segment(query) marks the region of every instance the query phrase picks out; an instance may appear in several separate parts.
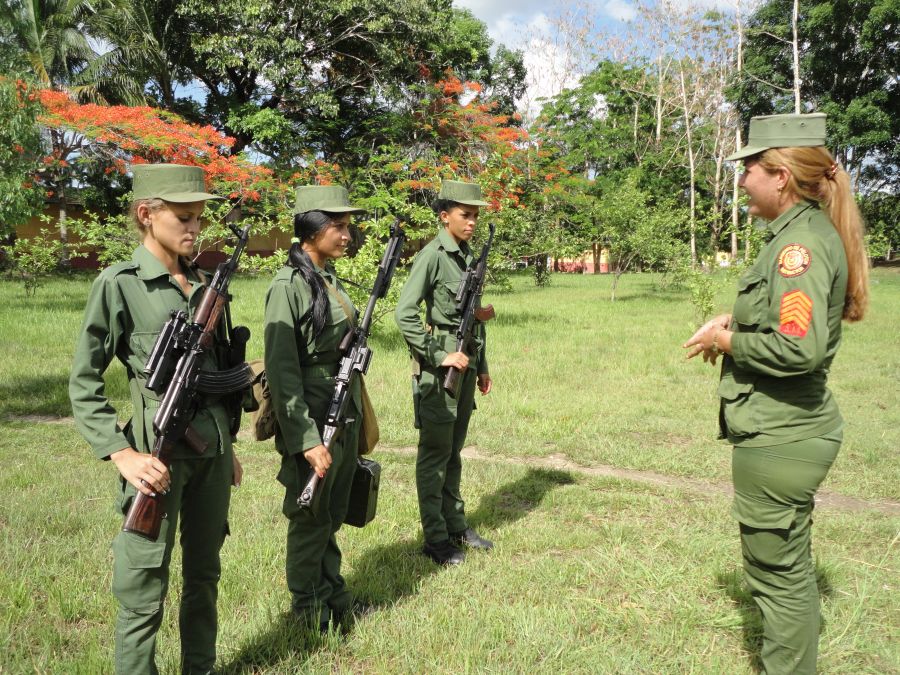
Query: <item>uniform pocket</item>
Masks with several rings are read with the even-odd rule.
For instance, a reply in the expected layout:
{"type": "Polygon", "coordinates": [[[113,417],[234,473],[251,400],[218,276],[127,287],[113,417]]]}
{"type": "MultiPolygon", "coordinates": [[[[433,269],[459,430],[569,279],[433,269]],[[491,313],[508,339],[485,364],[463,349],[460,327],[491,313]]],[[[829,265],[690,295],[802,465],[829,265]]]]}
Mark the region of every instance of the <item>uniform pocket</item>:
{"type": "Polygon", "coordinates": [[[158,336],[159,332],[134,332],[130,335],[129,344],[130,351],[136,361],[136,365],[140,366],[138,370],[142,371],[152,350],[158,336]]]}
{"type": "Polygon", "coordinates": [[[129,569],[153,569],[160,568],[163,564],[166,551],[166,540],[153,541],[132,533],[121,532],[114,541],[113,547],[117,558],[121,558],[123,564],[129,569]]]}
{"type": "Polygon", "coordinates": [[[756,326],[761,324],[765,319],[768,309],[768,291],[766,278],[755,270],[751,269],[738,280],[738,292],[733,311],[733,318],[737,323],[748,326],[756,326]]]}
{"type": "Polygon", "coordinates": [[[749,436],[759,431],[759,425],[753,412],[753,404],[752,397],[755,387],[756,378],[736,380],[731,374],[726,374],[719,383],[718,393],[722,401],[727,433],[732,436],[749,436]]]}
{"type": "Polygon", "coordinates": [[[436,371],[429,369],[423,369],[418,381],[420,398],[419,403],[419,417],[423,420],[438,423],[453,422],[456,418],[456,401],[447,395],[442,386],[443,376],[443,368],[436,371]]]}

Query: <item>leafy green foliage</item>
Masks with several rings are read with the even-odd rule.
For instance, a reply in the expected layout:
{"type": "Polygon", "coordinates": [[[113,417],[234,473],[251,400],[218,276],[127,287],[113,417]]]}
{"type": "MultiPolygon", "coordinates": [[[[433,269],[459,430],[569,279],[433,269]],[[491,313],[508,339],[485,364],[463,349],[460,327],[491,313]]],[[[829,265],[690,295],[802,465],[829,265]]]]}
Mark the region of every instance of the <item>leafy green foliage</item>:
{"type": "Polygon", "coordinates": [[[41,109],[36,96],[24,81],[0,76],[0,236],[5,235],[40,211],[43,202],[44,192],[34,184],[33,175],[41,155],[41,139],[35,118],[41,109]]]}
{"type": "Polygon", "coordinates": [[[17,239],[12,248],[13,264],[10,274],[22,281],[26,296],[33,297],[41,283],[57,269],[59,263],[62,244],[51,232],[43,227],[38,235],[29,239],[23,238],[17,239]]]}

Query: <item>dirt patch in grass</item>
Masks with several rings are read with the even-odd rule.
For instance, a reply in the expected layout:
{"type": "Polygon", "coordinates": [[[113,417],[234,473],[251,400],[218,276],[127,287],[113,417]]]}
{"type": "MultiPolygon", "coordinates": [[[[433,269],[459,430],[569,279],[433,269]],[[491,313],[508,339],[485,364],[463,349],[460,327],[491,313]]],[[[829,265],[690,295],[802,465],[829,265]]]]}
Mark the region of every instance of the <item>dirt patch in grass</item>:
{"type": "MultiPolygon", "coordinates": [[[[462,455],[465,459],[499,462],[503,463],[577,472],[591,476],[609,477],[668,488],[677,488],[703,495],[716,494],[729,497],[734,493],[730,483],[706,481],[698,479],[667,475],[651,471],[627,469],[601,464],[584,465],[573,462],[565,454],[557,453],[542,457],[519,457],[509,456],[501,457],[485,454],[476,447],[463,448],[462,455]]],[[[816,495],[816,507],[843,511],[858,512],[873,510],[893,516],[900,515],[900,503],[887,500],[870,500],[847,496],[821,489],[816,495]]],[[[416,447],[404,447],[402,448],[381,448],[385,451],[406,454],[416,454],[416,447]]]]}

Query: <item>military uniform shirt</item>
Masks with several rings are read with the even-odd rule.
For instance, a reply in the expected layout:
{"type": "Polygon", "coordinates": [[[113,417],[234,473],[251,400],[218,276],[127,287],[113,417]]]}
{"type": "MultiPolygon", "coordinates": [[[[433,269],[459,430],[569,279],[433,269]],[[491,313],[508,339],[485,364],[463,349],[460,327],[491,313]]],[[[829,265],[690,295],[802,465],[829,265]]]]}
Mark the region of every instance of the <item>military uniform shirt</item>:
{"type": "Polygon", "coordinates": [[[848,271],[845,251],[839,235],[826,214],[813,203],[803,201],[768,224],[773,237],[763,249],[754,265],[740,277],[732,321],[732,354],[724,358],[719,393],[721,398],[720,433],[736,446],[760,447],[792,442],[825,435],[840,428],[842,421],[838,408],[826,384],[828,371],[841,340],[841,319],[845,301],[848,271]]]}
{"type": "MultiPolygon", "coordinates": [[[[339,345],[350,327],[344,303],[356,323],[356,311],[337,279],[332,267],[328,264],[325,269],[315,268],[330,286],[325,325],[318,337],[314,339],[311,319],[312,297],[310,287],[294,267],[285,265],[276,275],[266,295],[265,318],[265,366],[277,421],[276,446],[283,455],[292,455],[306,451],[322,443],[320,431],[314,420],[324,420],[334,389],[334,379],[341,356],[339,345]],[[336,299],[339,293],[343,304],[336,299]]],[[[351,397],[357,412],[361,411],[359,378],[355,378],[351,397]]]]}
{"type": "MultiPolygon", "coordinates": [[[[202,298],[203,281],[191,271],[187,275],[193,286],[188,297],[160,260],[142,245],[134,251],[131,261],[110,266],[95,279],[86,306],[82,330],[75,351],[69,385],[70,397],[77,427],[99,458],[107,458],[115,452],[131,447],[142,452],[151,452],[154,439],[152,421],[159,404],[159,396],[147,389],[143,369],[162,326],[170,317],[171,310],[184,310],[190,318],[202,298]],[[114,357],[118,357],[127,371],[134,409],[131,428],[126,433],[119,425],[117,415],[105,394],[103,374],[114,357]]],[[[224,449],[222,443],[231,443],[228,414],[222,404],[207,400],[192,420],[191,426],[209,444],[204,455],[208,457],[224,449]]],[[[181,441],[174,449],[173,458],[195,458],[198,454],[181,441]]],[[[214,349],[205,354],[201,369],[219,370],[214,349]]]]}
{"type": "MultiPolygon", "coordinates": [[[[456,330],[462,316],[457,310],[455,297],[466,269],[472,264],[473,256],[466,242],[457,243],[445,228],[441,228],[437,236],[417,254],[408,279],[402,290],[395,315],[397,323],[414,356],[426,367],[437,368],[449,353],[456,351],[456,330]],[[425,321],[433,329],[429,332],[422,323],[419,306],[424,299],[426,307],[425,321]]],[[[485,324],[478,322],[475,329],[474,352],[470,354],[470,367],[477,367],[478,375],[489,373],[485,350],[485,324]]]]}

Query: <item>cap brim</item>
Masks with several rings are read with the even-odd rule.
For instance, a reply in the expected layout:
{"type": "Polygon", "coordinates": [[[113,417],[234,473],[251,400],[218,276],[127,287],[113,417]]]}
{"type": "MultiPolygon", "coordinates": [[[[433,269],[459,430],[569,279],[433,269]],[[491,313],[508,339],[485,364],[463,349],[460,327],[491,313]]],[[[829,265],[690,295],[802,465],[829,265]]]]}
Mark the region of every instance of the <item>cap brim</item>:
{"type": "Polygon", "coordinates": [[[366,209],[361,209],[357,207],[349,206],[334,206],[336,207],[320,208],[316,208],[304,210],[300,210],[294,209],[292,213],[296,214],[305,213],[309,211],[321,211],[324,213],[332,213],[339,214],[348,213],[352,215],[358,215],[367,213],[366,209]]]}
{"type": "Polygon", "coordinates": [[[219,196],[204,192],[181,192],[177,193],[171,193],[159,196],[159,198],[165,201],[176,203],[186,203],[210,200],[223,200],[226,198],[219,196]]]}
{"type": "Polygon", "coordinates": [[[472,206],[490,206],[490,203],[484,201],[478,200],[469,200],[452,199],[448,200],[456,203],[461,204],[472,206]]]}
{"type": "Polygon", "coordinates": [[[738,161],[761,153],[771,148],[767,146],[749,146],[749,145],[736,152],[726,157],[725,156],[725,161],[738,161]]]}

